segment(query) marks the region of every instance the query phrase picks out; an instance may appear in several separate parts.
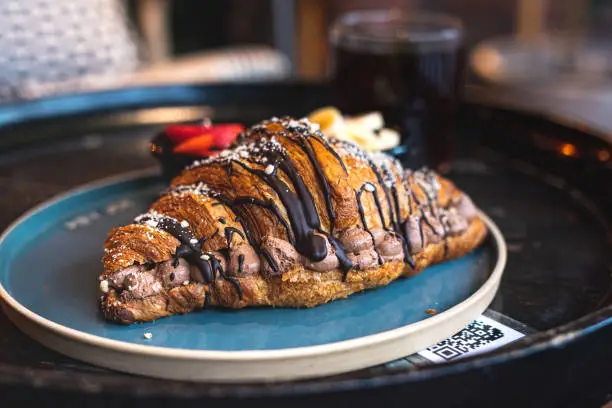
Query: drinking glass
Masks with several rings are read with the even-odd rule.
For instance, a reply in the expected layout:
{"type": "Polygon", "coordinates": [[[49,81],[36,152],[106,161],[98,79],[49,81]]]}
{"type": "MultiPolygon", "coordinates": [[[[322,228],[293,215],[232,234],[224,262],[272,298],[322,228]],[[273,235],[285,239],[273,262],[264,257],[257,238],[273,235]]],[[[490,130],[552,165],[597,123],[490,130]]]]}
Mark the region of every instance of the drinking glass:
{"type": "Polygon", "coordinates": [[[383,114],[387,126],[396,128],[400,132],[404,157],[411,167],[428,166],[444,173],[449,169],[454,151],[453,137],[462,85],[465,59],[462,24],[458,19],[445,15],[395,10],[352,11],[335,20],[330,32],[330,41],[333,49],[332,64],[332,85],[334,101],[339,109],[349,115],[378,110],[383,114]]]}

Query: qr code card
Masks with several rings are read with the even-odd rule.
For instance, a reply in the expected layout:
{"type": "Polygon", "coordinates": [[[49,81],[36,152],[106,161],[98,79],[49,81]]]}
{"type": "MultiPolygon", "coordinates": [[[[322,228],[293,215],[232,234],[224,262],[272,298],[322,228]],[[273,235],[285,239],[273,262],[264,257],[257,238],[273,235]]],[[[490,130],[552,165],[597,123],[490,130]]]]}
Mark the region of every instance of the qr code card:
{"type": "Polygon", "coordinates": [[[421,356],[432,362],[445,362],[485,352],[497,348],[514,341],[524,336],[524,334],[486,316],[481,315],[456,334],[418,353],[421,356]]]}

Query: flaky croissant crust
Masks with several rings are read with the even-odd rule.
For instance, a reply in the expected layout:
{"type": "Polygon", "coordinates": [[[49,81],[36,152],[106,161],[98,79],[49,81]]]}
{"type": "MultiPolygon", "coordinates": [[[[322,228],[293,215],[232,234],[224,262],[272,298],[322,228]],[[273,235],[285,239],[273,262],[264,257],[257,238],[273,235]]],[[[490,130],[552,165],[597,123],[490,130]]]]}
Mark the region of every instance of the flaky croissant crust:
{"type": "Polygon", "coordinates": [[[354,144],[328,139],[305,119],[274,118],[254,126],[240,135],[235,146],[216,157],[196,162],[173,180],[169,189],[151,207],[149,212],[138,217],[133,224],[113,229],[105,242],[104,270],[100,277],[102,311],[107,319],[122,323],[151,320],[212,305],[235,308],[252,306],[312,307],[369,288],[385,285],[400,276],[409,276],[432,264],[463,255],[481,243],[487,231],[470,199],[449,181],[428,170],[405,171],[398,161],[381,153],[367,154],[354,144]]]}

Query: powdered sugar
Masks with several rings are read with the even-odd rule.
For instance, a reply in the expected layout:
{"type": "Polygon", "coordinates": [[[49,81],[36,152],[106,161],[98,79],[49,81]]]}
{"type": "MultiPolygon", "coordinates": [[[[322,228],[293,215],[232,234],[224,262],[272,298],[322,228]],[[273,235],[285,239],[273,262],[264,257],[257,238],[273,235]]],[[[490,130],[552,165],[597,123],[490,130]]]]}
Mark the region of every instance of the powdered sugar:
{"type": "Polygon", "coordinates": [[[250,151],[249,148],[251,144],[247,145],[239,145],[234,148],[221,151],[218,155],[206,158],[201,160],[197,160],[186,168],[191,169],[199,167],[207,164],[228,162],[233,160],[248,159],[250,155],[250,151]]]}
{"type": "Polygon", "coordinates": [[[337,149],[341,149],[345,154],[349,156],[367,163],[371,160],[371,159],[367,152],[357,145],[357,144],[350,141],[332,138],[329,141],[332,146],[337,149]]]}
{"type": "Polygon", "coordinates": [[[413,177],[415,181],[427,195],[428,199],[433,200],[437,197],[437,193],[441,187],[436,177],[429,169],[425,168],[414,172],[413,177]]]}
{"type": "MultiPolygon", "coordinates": [[[[397,168],[401,169],[399,162],[390,156],[381,152],[376,152],[370,154],[371,159],[373,164],[381,171],[381,175],[385,184],[386,188],[391,188],[395,186],[397,180],[396,175],[392,170],[392,166],[395,170],[397,168]]],[[[397,174],[401,175],[401,171],[397,174]]]]}
{"type": "Polygon", "coordinates": [[[168,193],[175,196],[188,195],[210,196],[214,195],[213,191],[205,184],[201,182],[197,183],[198,184],[184,185],[178,186],[170,190],[168,193]]]}
{"type": "Polygon", "coordinates": [[[133,220],[137,223],[142,223],[153,228],[157,227],[159,222],[164,219],[168,219],[173,221],[178,222],[175,218],[163,215],[153,210],[151,210],[148,212],[138,216],[133,220]]]}
{"type": "Polygon", "coordinates": [[[101,292],[106,293],[110,292],[109,291],[109,282],[106,280],[102,280],[100,283],[99,287],[101,292]]]}

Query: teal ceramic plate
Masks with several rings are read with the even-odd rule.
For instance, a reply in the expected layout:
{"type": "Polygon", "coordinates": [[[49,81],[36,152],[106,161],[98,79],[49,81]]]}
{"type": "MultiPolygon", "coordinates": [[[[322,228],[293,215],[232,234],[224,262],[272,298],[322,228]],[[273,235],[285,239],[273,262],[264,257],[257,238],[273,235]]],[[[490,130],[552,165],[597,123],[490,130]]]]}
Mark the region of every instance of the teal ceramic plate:
{"type": "Polygon", "coordinates": [[[398,280],[385,287],[362,293],[312,309],[263,308],[239,310],[210,310],[162,319],[154,323],[119,326],[105,322],[97,310],[97,277],[101,270],[102,246],[107,233],[112,227],[130,222],[136,214],[143,212],[165,186],[154,173],[138,173],[82,187],[46,203],[31,211],[13,224],[0,240],[0,295],[5,299],[5,311],[21,329],[40,342],[69,356],[103,366],[129,372],[175,379],[218,381],[243,381],[296,379],[344,372],[390,361],[422,349],[454,333],[487,307],[496,292],[506,259],[505,244],[497,228],[484,216],[491,233],[485,245],[463,258],[431,267],[416,277],[398,280]],[[436,315],[427,314],[426,309],[436,309],[436,315]],[[152,333],[151,339],[145,338],[144,333],[152,333]]]}

